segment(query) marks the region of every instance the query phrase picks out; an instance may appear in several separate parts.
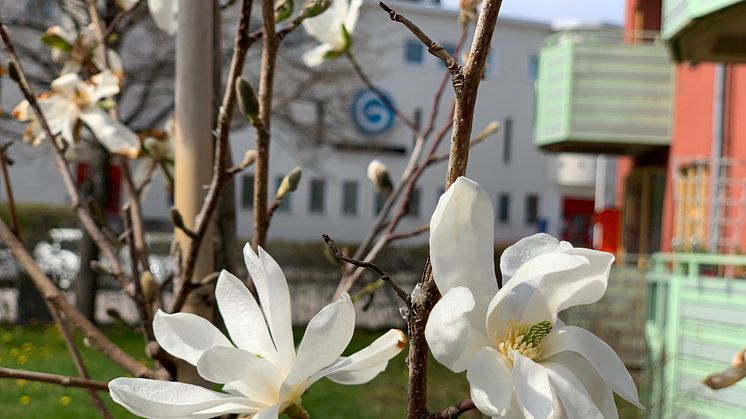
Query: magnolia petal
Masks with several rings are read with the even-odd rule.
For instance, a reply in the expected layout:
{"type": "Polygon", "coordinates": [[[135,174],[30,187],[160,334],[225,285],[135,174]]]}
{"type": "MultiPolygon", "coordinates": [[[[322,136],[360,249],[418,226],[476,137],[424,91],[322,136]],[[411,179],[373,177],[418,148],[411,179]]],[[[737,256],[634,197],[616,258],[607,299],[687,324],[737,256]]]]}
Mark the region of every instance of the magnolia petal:
{"type": "Polygon", "coordinates": [[[541,365],[546,368],[549,378],[550,384],[562,405],[568,417],[573,418],[604,419],[603,415],[595,404],[582,382],[566,367],[562,364],[549,362],[543,362],[541,365]]]}
{"type": "Polygon", "coordinates": [[[116,5],[121,9],[125,11],[129,10],[130,9],[136,4],[140,1],[138,0],[115,0],[116,5]]]}
{"type": "Polygon", "coordinates": [[[430,222],[430,249],[433,277],[442,295],[446,294],[452,287],[465,286],[469,288],[475,297],[477,311],[484,311],[490,299],[497,291],[497,284],[494,266],[494,228],[492,203],[486,192],[475,182],[465,177],[459,177],[440,198],[430,222]]]}
{"type": "Polygon", "coordinates": [[[167,314],[160,310],[154,315],[153,329],[156,339],[163,349],[172,355],[196,366],[199,359],[205,351],[215,346],[221,346],[228,347],[232,346],[231,342],[209,321],[199,316],[189,313],[181,313],[167,314]]]}
{"type": "MultiPolygon", "coordinates": [[[[62,133],[66,141],[73,142],[72,127],[77,121],[79,116],[79,108],[73,103],[61,96],[57,95],[52,95],[38,101],[41,111],[45,118],[53,135],[62,133]],[[68,133],[64,134],[66,125],[68,133]]],[[[35,113],[32,112],[30,119],[38,124],[38,120],[35,113]]]]}
{"type": "Polygon", "coordinates": [[[220,312],[231,339],[236,346],[255,355],[265,357],[271,360],[276,360],[277,352],[271,340],[264,316],[254,297],[242,281],[224,269],[220,274],[216,284],[215,295],[220,312]]]}
{"type": "Polygon", "coordinates": [[[503,285],[505,285],[520,267],[529,260],[539,255],[556,251],[559,246],[559,240],[545,233],[539,233],[523,238],[514,244],[506,248],[502,254],[500,260],[500,269],[503,279],[503,285]]]}
{"type": "Polygon", "coordinates": [[[197,362],[197,370],[200,376],[211,382],[223,384],[239,380],[248,375],[252,369],[251,367],[254,362],[268,362],[247,351],[233,347],[215,346],[204,352],[197,362]]]}
{"type": "Polygon", "coordinates": [[[365,348],[347,357],[343,357],[329,367],[319,373],[318,376],[325,376],[331,380],[339,383],[348,384],[360,384],[368,381],[385,369],[389,360],[399,354],[406,345],[406,337],[402,331],[397,329],[392,329],[377,339],[365,348]]]}
{"type": "Polygon", "coordinates": [[[223,387],[223,391],[235,392],[266,406],[270,406],[278,401],[279,392],[283,382],[283,377],[277,369],[268,360],[255,357],[249,364],[249,371],[239,380],[228,383],[223,387]]]}
{"type": "Polygon", "coordinates": [[[346,16],[344,23],[347,30],[350,35],[354,32],[359,16],[359,10],[363,3],[363,0],[351,0],[346,16]]]}
{"type": "Polygon", "coordinates": [[[488,345],[487,337],[484,333],[484,326],[472,318],[477,317],[480,321],[483,317],[474,315],[475,301],[472,293],[467,287],[453,287],[436,304],[430,314],[425,330],[425,336],[431,351],[436,360],[443,365],[455,372],[461,372],[467,368],[473,356],[483,347],[488,345]]]}
{"type": "Polygon", "coordinates": [[[605,293],[607,287],[610,270],[615,258],[613,254],[592,249],[576,248],[566,250],[566,254],[582,257],[588,260],[590,264],[582,266],[572,274],[583,280],[574,281],[573,285],[561,285],[559,291],[563,294],[556,310],[560,311],[573,306],[594,303],[601,299],[605,293]]]}
{"type": "Polygon", "coordinates": [[[69,97],[75,94],[77,88],[82,82],[78,74],[73,73],[69,73],[63,75],[52,81],[51,86],[52,91],[56,93],[64,96],[69,97]]]}
{"type": "Polygon", "coordinates": [[[479,411],[488,416],[504,416],[510,409],[513,396],[511,366],[505,356],[499,353],[493,347],[485,347],[474,356],[467,371],[467,376],[470,386],[470,395],[479,411]]]}
{"type": "Polygon", "coordinates": [[[178,25],[178,0],[148,0],[148,6],[152,17],[157,27],[172,36],[176,33],[178,25]]]}
{"type": "Polygon", "coordinates": [[[10,115],[15,119],[19,121],[27,121],[31,119],[34,113],[28,101],[27,100],[23,100],[15,106],[10,115]]]}
{"type": "Polygon", "coordinates": [[[310,50],[305,52],[302,56],[305,65],[309,67],[315,67],[321,65],[325,60],[326,55],[332,50],[331,44],[322,44],[310,50]]]}
{"type": "Polygon", "coordinates": [[[553,417],[553,410],[552,391],[549,381],[548,374],[545,368],[528,358],[513,350],[514,365],[512,372],[512,379],[517,401],[524,415],[528,419],[547,419],[553,417]]]}
{"type": "Polygon", "coordinates": [[[97,107],[88,107],[80,113],[80,117],[91,130],[99,142],[107,148],[110,152],[132,158],[136,158],[139,153],[139,138],[136,134],[123,124],[113,118],[106,112],[102,109],[97,107]]]}
{"type": "Polygon", "coordinates": [[[613,392],[589,362],[580,355],[574,352],[563,352],[541,361],[542,365],[547,364],[552,365],[559,364],[565,367],[572,372],[582,384],[590,396],[594,403],[599,409],[603,417],[607,419],[618,419],[619,417],[613,392]]]}
{"type": "Polygon", "coordinates": [[[310,320],[298,349],[297,358],[283,385],[283,389],[289,389],[299,384],[334,363],[336,359],[340,356],[351,340],[354,331],[355,317],[355,309],[349,295],[345,293],[341,298],[325,307],[310,320]]]}
{"type": "Polygon", "coordinates": [[[546,336],[542,342],[542,358],[548,358],[556,354],[567,351],[576,352],[588,361],[611,389],[620,396],[639,408],[644,408],[639,401],[635,385],[628,371],[613,349],[600,339],[587,330],[573,326],[565,326],[546,336]]]}
{"type": "Polygon", "coordinates": [[[92,90],[90,100],[93,105],[102,99],[113,96],[119,93],[119,80],[110,70],[106,70],[91,77],[91,81],[95,84],[92,90]]]}
{"type": "Polygon", "coordinates": [[[266,275],[268,294],[266,300],[262,300],[262,307],[268,307],[270,297],[272,301],[271,306],[271,317],[266,315],[273,339],[275,343],[280,360],[280,365],[287,371],[295,360],[295,349],[292,325],[291,308],[289,292],[287,280],[279,265],[263,248],[258,247],[258,255],[266,275]]]}
{"type": "Polygon", "coordinates": [[[252,419],[278,419],[281,405],[280,404],[276,404],[269,407],[258,412],[252,419]]]}
{"type": "Polygon", "coordinates": [[[334,0],[328,9],[324,12],[312,18],[304,19],[302,24],[308,34],[323,44],[335,44],[341,33],[341,26],[344,22],[344,20],[335,21],[335,15],[332,11],[335,7],[339,7],[339,3],[346,0],[334,0]]]}
{"type": "Polygon", "coordinates": [[[521,266],[511,280],[500,289],[490,303],[487,312],[486,328],[487,333],[502,332],[510,319],[526,321],[533,323],[543,321],[554,321],[557,317],[557,307],[564,302],[562,290],[558,289],[559,285],[565,285],[571,283],[573,287],[578,284],[584,284],[583,280],[574,276],[575,271],[588,264],[588,260],[583,257],[570,255],[562,253],[547,253],[532,258],[521,266]]]}
{"type": "Polygon", "coordinates": [[[227,395],[206,389],[195,385],[176,382],[131,378],[116,378],[109,383],[110,394],[113,400],[138,416],[153,418],[182,418],[186,416],[193,418],[207,418],[229,413],[252,413],[258,411],[246,398],[227,395]],[[207,413],[198,413],[207,409],[211,410],[207,413]]]}

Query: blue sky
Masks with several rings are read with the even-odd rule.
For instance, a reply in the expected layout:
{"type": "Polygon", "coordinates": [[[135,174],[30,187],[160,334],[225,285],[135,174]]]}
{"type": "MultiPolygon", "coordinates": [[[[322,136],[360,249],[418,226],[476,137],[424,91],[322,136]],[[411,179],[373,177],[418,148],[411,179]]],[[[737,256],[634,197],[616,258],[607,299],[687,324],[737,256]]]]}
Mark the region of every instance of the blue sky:
{"type": "MultiPolygon", "coordinates": [[[[577,19],[622,24],[624,9],[624,0],[504,0],[501,9],[501,15],[550,22],[556,19],[577,19]]],[[[445,5],[456,7],[458,0],[442,0],[445,5]]]]}

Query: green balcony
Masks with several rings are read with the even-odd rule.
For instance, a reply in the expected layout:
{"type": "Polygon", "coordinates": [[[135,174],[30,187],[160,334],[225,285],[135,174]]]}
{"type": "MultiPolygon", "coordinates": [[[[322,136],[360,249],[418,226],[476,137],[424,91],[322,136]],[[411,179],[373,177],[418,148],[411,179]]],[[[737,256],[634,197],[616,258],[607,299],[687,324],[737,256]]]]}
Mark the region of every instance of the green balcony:
{"type": "Polygon", "coordinates": [[[632,155],[670,145],[670,124],[673,68],[665,45],[657,40],[655,34],[641,34],[635,44],[624,43],[621,30],[565,30],[546,39],[540,53],[539,72],[536,88],[535,143],[541,148],[552,152],[598,153],[632,155]]]}
{"type": "Polygon", "coordinates": [[[669,44],[675,60],[679,61],[708,62],[726,62],[741,63],[746,62],[746,0],[663,0],[663,9],[662,36],[669,44]]]}
{"type": "Polygon", "coordinates": [[[730,419],[743,418],[746,411],[746,379],[731,387],[713,391],[700,384],[705,377],[728,367],[733,356],[746,345],[746,256],[715,254],[654,254],[651,263],[651,269],[646,276],[648,287],[645,332],[648,350],[648,358],[644,369],[643,392],[647,418],[705,418],[730,419]]]}

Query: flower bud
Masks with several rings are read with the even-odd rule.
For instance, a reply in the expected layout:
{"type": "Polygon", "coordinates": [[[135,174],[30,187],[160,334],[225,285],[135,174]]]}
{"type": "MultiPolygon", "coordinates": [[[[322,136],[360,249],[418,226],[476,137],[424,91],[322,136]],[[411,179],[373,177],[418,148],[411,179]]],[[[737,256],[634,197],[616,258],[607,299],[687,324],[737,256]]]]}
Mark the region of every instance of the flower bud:
{"type": "Polygon", "coordinates": [[[277,0],[275,3],[275,23],[279,23],[287,19],[292,15],[294,8],[294,0],[277,0]]]}
{"type": "Polygon", "coordinates": [[[297,166],[290,171],[283,179],[276,193],[276,198],[281,199],[289,193],[296,190],[300,181],[302,173],[302,170],[300,166],[297,166]]]}
{"type": "Polygon", "coordinates": [[[145,301],[149,304],[154,303],[157,299],[160,291],[158,286],[153,276],[149,271],[146,271],[141,274],[140,279],[140,285],[145,301]]]}
{"type": "Polygon", "coordinates": [[[259,105],[255,91],[253,87],[249,81],[242,77],[239,77],[235,83],[236,94],[237,94],[239,108],[241,112],[248,120],[253,122],[257,118],[259,111],[259,105]]]}
{"type": "Polygon", "coordinates": [[[244,155],[244,157],[239,166],[242,170],[252,165],[256,160],[258,154],[256,150],[255,149],[251,149],[246,151],[244,155]]]}
{"type": "Polygon", "coordinates": [[[375,191],[380,194],[387,196],[393,191],[393,185],[386,165],[379,160],[375,159],[370,162],[367,171],[367,176],[372,183],[375,191]]]}

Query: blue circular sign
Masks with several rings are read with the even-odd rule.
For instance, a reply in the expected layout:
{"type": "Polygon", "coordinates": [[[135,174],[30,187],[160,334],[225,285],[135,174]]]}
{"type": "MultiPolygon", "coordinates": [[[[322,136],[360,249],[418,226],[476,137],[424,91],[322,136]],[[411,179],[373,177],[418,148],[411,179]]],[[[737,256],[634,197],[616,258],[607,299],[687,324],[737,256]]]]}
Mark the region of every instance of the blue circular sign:
{"type": "Polygon", "coordinates": [[[385,102],[373,91],[369,89],[363,89],[357,93],[352,103],[351,110],[351,117],[358,130],[366,134],[374,135],[383,133],[391,129],[396,119],[396,115],[392,108],[394,102],[388,94],[382,92],[386,102],[385,102]]]}

